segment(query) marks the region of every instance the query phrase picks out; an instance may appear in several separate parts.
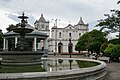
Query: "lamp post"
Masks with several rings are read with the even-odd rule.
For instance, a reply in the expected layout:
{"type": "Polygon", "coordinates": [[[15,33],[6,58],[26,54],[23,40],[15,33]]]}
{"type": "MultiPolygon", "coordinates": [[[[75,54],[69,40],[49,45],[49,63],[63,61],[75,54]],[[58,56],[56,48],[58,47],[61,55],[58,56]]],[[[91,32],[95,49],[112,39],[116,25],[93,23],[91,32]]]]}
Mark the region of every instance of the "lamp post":
{"type": "MultiPolygon", "coordinates": [[[[70,37],[68,47],[68,51],[70,55],[70,59],[71,58],[72,48],[71,38],[70,37]]],[[[72,69],[71,66],[72,60],[69,60],[70,66],[70,71],[72,69]]]]}
{"type": "Polygon", "coordinates": [[[56,26],[55,37],[55,56],[57,53],[57,21],[58,19],[55,20],[56,25],[54,26],[56,26]]]}
{"type": "Polygon", "coordinates": [[[70,37],[68,47],[68,51],[70,55],[70,59],[71,58],[72,48],[71,38],[70,37]]]}

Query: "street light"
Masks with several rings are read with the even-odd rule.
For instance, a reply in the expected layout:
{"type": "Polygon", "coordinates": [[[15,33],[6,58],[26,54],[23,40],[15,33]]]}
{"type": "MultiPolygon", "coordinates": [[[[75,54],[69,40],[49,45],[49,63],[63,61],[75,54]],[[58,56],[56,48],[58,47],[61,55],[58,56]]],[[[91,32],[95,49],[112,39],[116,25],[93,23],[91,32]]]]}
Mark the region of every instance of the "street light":
{"type": "Polygon", "coordinates": [[[70,59],[71,58],[72,48],[71,38],[70,37],[68,47],[68,51],[70,55],[70,59]]]}
{"type": "MultiPolygon", "coordinates": [[[[71,38],[70,37],[68,47],[68,51],[70,55],[70,59],[71,58],[72,48],[71,38]]],[[[72,69],[71,66],[72,60],[69,60],[70,64],[70,71],[72,69]]]]}

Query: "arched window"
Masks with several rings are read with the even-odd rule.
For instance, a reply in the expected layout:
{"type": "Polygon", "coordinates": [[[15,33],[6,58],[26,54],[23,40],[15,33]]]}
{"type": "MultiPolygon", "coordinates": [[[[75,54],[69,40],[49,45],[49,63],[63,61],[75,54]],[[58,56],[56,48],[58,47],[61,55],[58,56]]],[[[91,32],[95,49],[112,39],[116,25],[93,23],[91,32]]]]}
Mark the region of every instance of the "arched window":
{"type": "Polygon", "coordinates": [[[69,37],[71,37],[71,33],[69,33],[69,37]]]}
{"type": "Polygon", "coordinates": [[[59,42],[58,45],[58,52],[59,54],[63,53],[63,43],[59,42]]]}
{"type": "Polygon", "coordinates": [[[63,37],[61,36],[61,32],[59,32],[59,38],[63,37]]]}
{"type": "Polygon", "coordinates": [[[81,35],[81,33],[79,33],[79,38],[81,35]]]}

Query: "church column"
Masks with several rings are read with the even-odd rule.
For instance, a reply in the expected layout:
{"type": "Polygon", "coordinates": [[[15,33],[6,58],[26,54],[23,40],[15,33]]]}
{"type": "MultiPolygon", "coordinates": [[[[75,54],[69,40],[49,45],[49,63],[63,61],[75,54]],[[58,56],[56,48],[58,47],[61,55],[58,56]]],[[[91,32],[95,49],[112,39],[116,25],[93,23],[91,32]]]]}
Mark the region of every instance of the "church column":
{"type": "Polygon", "coordinates": [[[48,51],[48,43],[46,38],[45,42],[45,46],[48,51]]]}
{"type": "Polygon", "coordinates": [[[34,51],[37,51],[36,46],[36,42],[37,40],[35,36],[34,41],[34,49],[33,47],[34,51]]]}
{"type": "Polygon", "coordinates": [[[16,47],[18,39],[16,36],[15,39],[15,49],[17,46],[16,47]]]}
{"type": "Polygon", "coordinates": [[[6,39],[4,38],[3,46],[3,50],[5,50],[6,46],[6,39]]]}
{"type": "Polygon", "coordinates": [[[48,44],[47,39],[45,39],[43,45],[44,45],[45,53],[46,54],[48,54],[48,44]]]}
{"type": "Polygon", "coordinates": [[[8,50],[8,40],[6,39],[5,51],[6,50],[8,50]]]}

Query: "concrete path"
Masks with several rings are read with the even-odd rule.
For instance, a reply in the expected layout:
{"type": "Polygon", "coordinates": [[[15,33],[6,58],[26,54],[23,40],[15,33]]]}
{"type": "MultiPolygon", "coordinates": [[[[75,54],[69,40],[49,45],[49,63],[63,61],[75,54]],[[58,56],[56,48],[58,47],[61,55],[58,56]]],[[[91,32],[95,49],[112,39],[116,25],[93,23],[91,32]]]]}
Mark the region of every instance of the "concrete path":
{"type": "Polygon", "coordinates": [[[113,63],[112,61],[111,63],[107,63],[108,73],[105,80],[120,80],[120,63],[114,63],[116,62],[113,63]]]}

